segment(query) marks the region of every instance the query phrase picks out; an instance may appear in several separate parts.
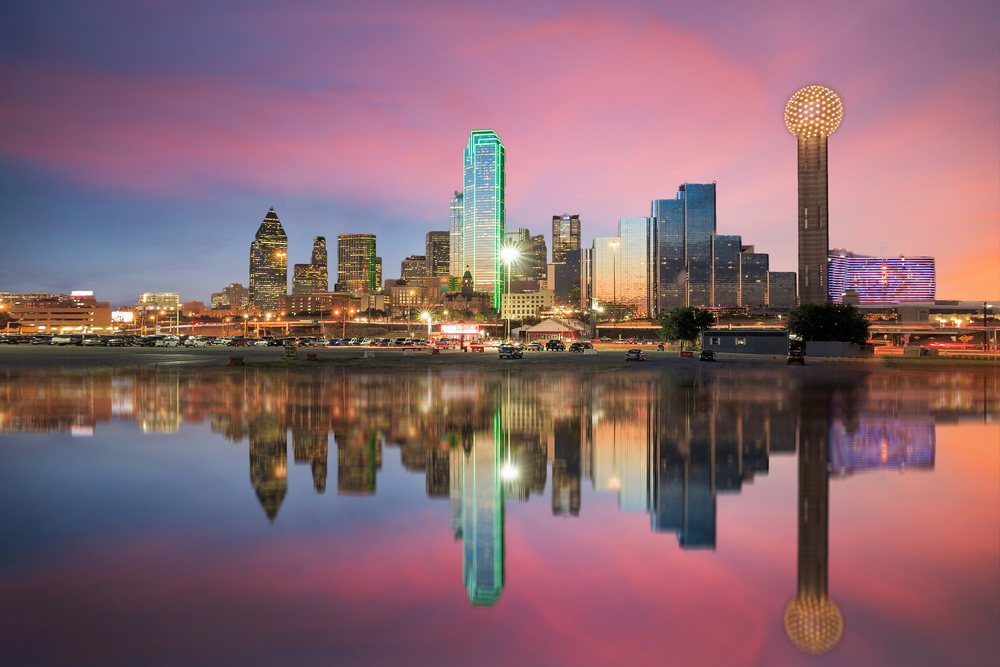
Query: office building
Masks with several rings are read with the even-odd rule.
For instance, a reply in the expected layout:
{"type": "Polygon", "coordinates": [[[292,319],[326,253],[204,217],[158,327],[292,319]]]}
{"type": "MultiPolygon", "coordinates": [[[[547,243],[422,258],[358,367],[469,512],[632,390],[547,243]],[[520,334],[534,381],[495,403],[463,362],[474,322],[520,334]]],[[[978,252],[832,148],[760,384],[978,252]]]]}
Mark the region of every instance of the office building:
{"type": "Polygon", "coordinates": [[[581,246],[581,231],[579,215],[562,214],[564,215],[552,217],[552,263],[566,263],[566,253],[573,250],[579,250],[581,246]]]}
{"type": "Polygon", "coordinates": [[[410,255],[401,262],[401,279],[410,284],[424,286],[427,273],[427,256],[410,255]]]}
{"type": "Polygon", "coordinates": [[[380,259],[376,257],[376,238],[374,234],[343,234],[338,236],[338,258],[336,291],[356,293],[372,293],[378,291],[381,283],[381,264],[380,259]]]}
{"type": "Polygon", "coordinates": [[[737,307],[740,303],[741,273],[741,237],[733,235],[713,235],[712,240],[712,306],[718,308],[730,308],[737,307]]]}
{"type": "Polygon", "coordinates": [[[753,246],[743,246],[744,250],[740,254],[741,279],[740,294],[740,306],[751,309],[764,309],[769,302],[768,295],[769,261],[769,255],[761,253],[755,253],[753,246]]]}
{"type": "Polygon", "coordinates": [[[449,276],[461,277],[464,273],[463,252],[463,228],[464,198],[463,193],[455,191],[453,197],[450,201],[449,250],[449,276]]]}
{"type": "Polygon", "coordinates": [[[469,141],[464,153],[464,184],[462,238],[463,253],[462,260],[465,266],[472,274],[476,290],[492,294],[492,306],[499,309],[503,280],[503,268],[500,258],[501,243],[504,237],[505,215],[505,148],[496,133],[491,130],[475,130],[470,133],[469,141]]]}
{"type": "Polygon", "coordinates": [[[249,294],[248,290],[238,283],[233,283],[222,290],[230,308],[237,308],[242,309],[247,307],[249,302],[249,294]]]}
{"type": "Polygon", "coordinates": [[[534,280],[536,275],[530,242],[530,233],[528,229],[521,227],[505,229],[504,241],[503,246],[515,248],[518,252],[518,259],[510,265],[510,281],[517,281],[534,280]]]}
{"type": "Polygon", "coordinates": [[[112,311],[109,302],[99,302],[92,296],[92,292],[86,292],[90,296],[52,295],[45,293],[21,294],[6,294],[0,300],[3,311],[11,316],[12,320],[20,325],[18,331],[23,334],[32,333],[59,333],[63,332],[84,333],[108,333],[112,331],[112,311]]]}
{"type": "Polygon", "coordinates": [[[649,317],[655,310],[655,274],[651,269],[654,257],[654,218],[624,218],[619,221],[619,236],[595,238],[591,254],[591,296],[598,299],[606,313],[610,306],[614,309],[613,317],[619,319],[625,316],[638,317],[649,317]]]}
{"type": "Polygon", "coordinates": [[[427,264],[426,273],[427,277],[449,277],[450,263],[450,231],[431,231],[426,234],[425,241],[425,253],[427,264]]]}
{"type": "Polygon", "coordinates": [[[138,301],[135,305],[135,309],[151,310],[177,309],[180,305],[179,296],[175,293],[142,293],[138,301]]]}
{"type": "Polygon", "coordinates": [[[797,305],[796,279],[798,275],[794,272],[769,272],[768,303],[769,308],[774,309],[794,309],[797,305]]]}
{"type": "Polygon", "coordinates": [[[824,86],[810,85],[797,91],[787,103],[784,116],[787,129],[796,137],[798,149],[798,230],[799,296],[802,304],[820,304],[828,302],[827,269],[829,245],[828,212],[828,138],[838,127],[843,115],[843,106],[838,94],[824,86]]]}
{"type": "Polygon", "coordinates": [[[293,287],[292,294],[311,294],[317,292],[328,292],[327,250],[325,237],[317,236],[314,240],[311,262],[307,264],[295,264],[293,271],[293,287]]]}
{"type": "Polygon", "coordinates": [[[249,303],[263,312],[276,311],[279,297],[287,295],[287,237],[272,206],[263,220],[250,247],[249,284],[249,303]]]}
{"type": "Polygon", "coordinates": [[[528,318],[538,318],[539,311],[547,311],[553,307],[554,297],[552,290],[540,290],[533,292],[512,292],[503,295],[501,313],[502,319],[521,320],[528,318]]]}
{"type": "Polygon", "coordinates": [[[699,184],[685,183],[680,186],[674,199],[653,200],[651,208],[651,217],[655,219],[653,279],[657,296],[656,308],[661,311],[683,306],[709,307],[712,303],[712,237],[716,232],[716,184],[699,184]]]}
{"type": "Polygon", "coordinates": [[[919,301],[934,301],[936,288],[935,261],[933,257],[878,257],[858,255],[846,250],[833,250],[829,256],[829,271],[828,276],[829,300],[834,303],[843,303],[844,293],[849,290],[857,292],[861,304],[892,303],[919,301]]]}

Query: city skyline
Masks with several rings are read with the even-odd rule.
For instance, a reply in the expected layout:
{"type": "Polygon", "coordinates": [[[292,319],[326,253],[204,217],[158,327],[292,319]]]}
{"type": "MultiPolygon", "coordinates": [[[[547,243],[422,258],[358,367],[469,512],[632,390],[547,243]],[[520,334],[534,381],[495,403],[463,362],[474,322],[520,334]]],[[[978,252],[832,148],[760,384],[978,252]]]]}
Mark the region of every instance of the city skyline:
{"type": "Polygon", "coordinates": [[[586,221],[581,244],[615,234],[617,219],[645,215],[644,202],[668,195],[682,181],[718,182],[728,193],[719,200],[719,234],[740,234],[769,251],[772,271],[795,271],[795,187],[790,139],[780,119],[791,93],[812,82],[832,87],[843,99],[849,115],[832,151],[830,245],[869,255],[935,255],[939,299],[995,299],[1000,291],[996,165],[997,69],[990,21],[1000,10],[988,3],[966,3],[950,12],[946,27],[930,3],[916,3],[901,23],[889,5],[872,4],[864,15],[805,7],[790,16],[775,3],[751,9],[732,4],[708,15],[682,5],[653,8],[637,1],[612,14],[595,3],[554,4],[542,13],[514,4],[502,16],[487,9],[353,9],[336,17],[311,7],[323,19],[314,28],[291,8],[275,29],[268,15],[236,7],[194,10],[181,21],[156,9],[83,12],[70,6],[46,16],[27,4],[10,10],[3,72],[12,94],[0,104],[0,190],[8,203],[4,250],[0,250],[0,286],[10,292],[93,290],[114,302],[129,302],[136,293],[171,291],[206,302],[213,287],[239,281],[245,259],[228,245],[261,210],[274,205],[293,234],[289,254],[305,258],[311,237],[368,231],[383,238],[383,255],[390,266],[421,247],[425,232],[447,228],[445,196],[459,186],[453,148],[473,127],[493,127],[510,151],[507,225],[539,230],[555,211],[571,210],[586,221]],[[473,65],[455,56],[475,49],[472,39],[490,44],[480,63],[500,85],[490,88],[486,78],[455,84],[473,65]],[[260,61],[252,49],[265,25],[288,46],[260,61]],[[348,67],[343,48],[359,51],[362,63],[381,52],[388,67],[348,67]],[[803,44],[797,28],[821,17],[829,28],[803,44]],[[648,93],[656,82],[647,108],[621,111],[620,100],[648,93]],[[360,23],[372,26],[350,40],[330,39],[360,23]],[[588,52],[566,58],[565,44],[588,42],[588,52]],[[622,48],[625,43],[649,43],[651,51],[639,53],[622,48]],[[173,270],[181,254],[187,258],[184,276],[173,270]],[[385,182],[393,182],[392,197],[380,197],[385,182]],[[688,64],[680,70],[662,65],[675,59],[688,64]],[[390,43],[376,36],[404,31],[390,43]],[[74,108],[72,123],[58,109],[74,108]],[[177,45],[202,44],[190,53],[177,45]]]}

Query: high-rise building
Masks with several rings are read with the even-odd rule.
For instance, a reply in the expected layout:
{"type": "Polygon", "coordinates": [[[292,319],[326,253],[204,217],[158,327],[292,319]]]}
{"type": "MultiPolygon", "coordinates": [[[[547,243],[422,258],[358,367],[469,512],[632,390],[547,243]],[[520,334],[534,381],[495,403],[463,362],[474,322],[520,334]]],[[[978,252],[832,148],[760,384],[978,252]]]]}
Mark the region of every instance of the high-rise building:
{"type": "Polygon", "coordinates": [[[716,232],[716,184],[698,184],[686,183],[680,186],[675,199],[653,200],[650,215],[656,220],[653,275],[659,310],[669,310],[675,307],[687,305],[705,307],[712,305],[712,237],[716,232]]]}
{"type": "Polygon", "coordinates": [[[796,276],[798,275],[794,272],[769,272],[768,283],[768,307],[774,309],[794,309],[797,305],[796,276]]]}
{"type": "Polygon", "coordinates": [[[225,295],[226,300],[230,308],[247,308],[249,301],[249,294],[248,290],[238,283],[232,283],[222,290],[225,295]]]}
{"type": "Polygon", "coordinates": [[[799,296],[802,304],[819,304],[828,302],[827,269],[829,247],[828,212],[828,138],[837,128],[843,116],[843,106],[838,94],[824,86],[810,85],[797,91],[787,103],[784,116],[787,129],[797,138],[798,154],[798,232],[799,296]]]}
{"type": "Polygon", "coordinates": [[[455,191],[453,197],[450,201],[449,250],[449,276],[460,277],[464,274],[463,249],[463,230],[464,198],[463,193],[455,191]]]}
{"type": "Polygon", "coordinates": [[[752,309],[761,309],[766,307],[769,302],[768,293],[769,265],[769,255],[762,253],[755,253],[752,246],[744,246],[744,250],[740,254],[740,270],[741,274],[740,293],[740,306],[752,309]]]}
{"type": "Polygon", "coordinates": [[[552,263],[564,263],[566,259],[566,253],[573,250],[579,250],[581,246],[581,231],[579,215],[564,214],[552,217],[552,263]]]}
{"type": "Polygon", "coordinates": [[[853,290],[857,292],[861,304],[880,303],[897,303],[911,301],[934,301],[936,289],[935,262],[934,257],[874,257],[854,254],[848,250],[833,250],[829,257],[829,301],[843,304],[844,291],[853,290]]]}
{"type": "Polygon", "coordinates": [[[383,278],[383,263],[381,257],[375,257],[374,261],[373,278],[374,282],[376,286],[381,286],[383,278]]]}
{"type": "Polygon", "coordinates": [[[505,218],[505,149],[497,134],[491,130],[475,130],[470,133],[469,141],[464,153],[464,184],[462,238],[463,254],[462,261],[473,276],[476,290],[491,293],[493,306],[499,310],[503,279],[503,266],[500,260],[500,248],[504,236],[505,218]]]}
{"type": "Polygon", "coordinates": [[[504,445],[500,439],[499,414],[493,429],[474,432],[470,449],[465,455],[462,496],[463,577],[471,603],[476,606],[492,606],[497,602],[505,585],[504,560],[505,556],[504,493],[500,472],[504,445]]]}
{"type": "Polygon", "coordinates": [[[740,301],[740,267],[741,237],[730,235],[713,235],[712,240],[712,281],[713,289],[712,306],[719,308],[729,308],[738,306],[740,301]]]}
{"type": "Polygon", "coordinates": [[[426,234],[425,241],[425,255],[427,259],[427,265],[426,276],[431,277],[445,277],[449,275],[450,263],[450,231],[431,231],[426,234]]]}
{"type": "Polygon", "coordinates": [[[277,310],[278,299],[287,294],[287,237],[272,206],[263,220],[250,247],[249,284],[249,303],[264,312],[277,310]]]}
{"type": "Polygon", "coordinates": [[[311,262],[307,264],[295,264],[293,272],[293,287],[292,294],[296,295],[328,292],[328,277],[326,239],[318,235],[314,240],[311,262]]]}
{"type": "Polygon", "coordinates": [[[546,279],[547,248],[544,235],[541,234],[529,237],[529,249],[530,263],[525,263],[528,268],[534,267],[534,275],[533,278],[529,270],[525,270],[525,279],[542,281],[546,279]]]}
{"type": "Polygon", "coordinates": [[[423,286],[425,285],[425,279],[427,275],[427,256],[410,255],[401,262],[401,279],[405,281],[409,284],[423,286]]]}
{"type": "Polygon", "coordinates": [[[655,230],[653,218],[626,218],[619,221],[619,235],[615,237],[600,237],[594,239],[590,261],[590,296],[597,299],[607,313],[609,307],[614,309],[613,317],[620,318],[627,314],[637,317],[649,317],[655,308],[655,287],[653,267],[655,230]]]}
{"type": "Polygon", "coordinates": [[[503,247],[512,247],[518,250],[518,259],[510,265],[511,281],[535,280],[535,269],[530,244],[530,233],[528,229],[521,227],[505,228],[503,247]]]}
{"type": "Polygon", "coordinates": [[[378,291],[381,281],[380,272],[376,267],[376,238],[374,234],[343,234],[338,236],[338,258],[336,290],[344,292],[371,293],[378,291]]]}

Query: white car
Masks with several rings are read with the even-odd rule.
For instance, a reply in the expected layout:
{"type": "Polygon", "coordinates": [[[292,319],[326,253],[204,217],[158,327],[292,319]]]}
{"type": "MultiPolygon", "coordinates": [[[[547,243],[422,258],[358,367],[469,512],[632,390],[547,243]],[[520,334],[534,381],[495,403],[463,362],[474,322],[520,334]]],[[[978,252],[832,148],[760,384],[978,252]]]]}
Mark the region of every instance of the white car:
{"type": "Polygon", "coordinates": [[[253,346],[258,347],[267,347],[269,344],[267,340],[261,339],[253,342],[253,346]]]}
{"type": "Polygon", "coordinates": [[[167,337],[165,338],[161,338],[155,341],[154,347],[178,347],[178,338],[167,337]]]}
{"type": "Polygon", "coordinates": [[[207,347],[211,342],[207,339],[198,337],[199,338],[189,338],[184,342],[184,346],[189,347],[207,347]]]}

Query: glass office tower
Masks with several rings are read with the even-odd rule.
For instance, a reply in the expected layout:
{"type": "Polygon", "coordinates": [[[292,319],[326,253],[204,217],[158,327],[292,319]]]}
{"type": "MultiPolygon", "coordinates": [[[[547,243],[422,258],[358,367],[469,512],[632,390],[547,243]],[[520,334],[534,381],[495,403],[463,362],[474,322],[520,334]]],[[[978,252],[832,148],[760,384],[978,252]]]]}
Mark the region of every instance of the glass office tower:
{"type": "Polygon", "coordinates": [[[566,253],[575,250],[579,250],[581,246],[581,228],[579,215],[564,214],[552,217],[552,263],[566,263],[566,253]]]}
{"type": "Polygon", "coordinates": [[[618,304],[628,309],[634,317],[648,317],[653,309],[654,288],[651,267],[651,243],[653,232],[653,218],[627,218],[619,220],[619,237],[621,244],[618,249],[617,264],[617,287],[615,291],[618,304]]]}
{"type": "Polygon", "coordinates": [[[505,149],[497,134],[491,130],[475,130],[470,133],[469,141],[464,153],[464,186],[462,231],[463,263],[472,274],[476,291],[492,293],[492,307],[499,309],[503,286],[503,266],[500,260],[500,247],[504,237],[505,215],[505,149]]]}
{"type": "Polygon", "coordinates": [[[713,252],[712,258],[713,284],[712,306],[720,308],[738,307],[740,299],[740,267],[741,237],[736,235],[714,235],[712,244],[713,252]]]}
{"type": "Polygon", "coordinates": [[[658,310],[662,311],[685,305],[708,307],[712,301],[712,238],[716,230],[716,184],[697,184],[685,183],[679,187],[675,200],[653,200],[651,208],[651,217],[655,219],[654,279],[658,310]]]}
{"type": "Polygon", "coordinates": [[[250,249],[249,278],[249,303],[264,312],[277,311],[279,298],[287,295],[287,237],[272,206],[260,226],[250,249]]]}
{"type": "Polygon", "coordinates": [[[450,202],[449,251],[449,276],[460,276],[464,274],[462,241],[464,200],[463,193],[456,191],[450,202]]]}
{"type": "Polygon", "coordinates": [[[768,254],[752,252],[752,245],[749,251],[742,252],[740,256],[741,280],[740,305],[753,309],[764,308],[769,303],[768,290],[769,268],[769,258],[768,254]]]}
{"type": "Polygon", "coordinates": [[[376,237],[372,234],[346,234],[338,236],[338,245],[337,290],[343,292],[376,293],[380,289],[381,273],[380,261],[376,256],[376,237]]]}
{"type": "Polygon", "coordinates": [[[440,231],[431,231],[425,235],[425,253],[427,264],[427,270],[426,275],[430,277],[445,277],[449,275],[450,263],[450,232],[440,231]]]}

